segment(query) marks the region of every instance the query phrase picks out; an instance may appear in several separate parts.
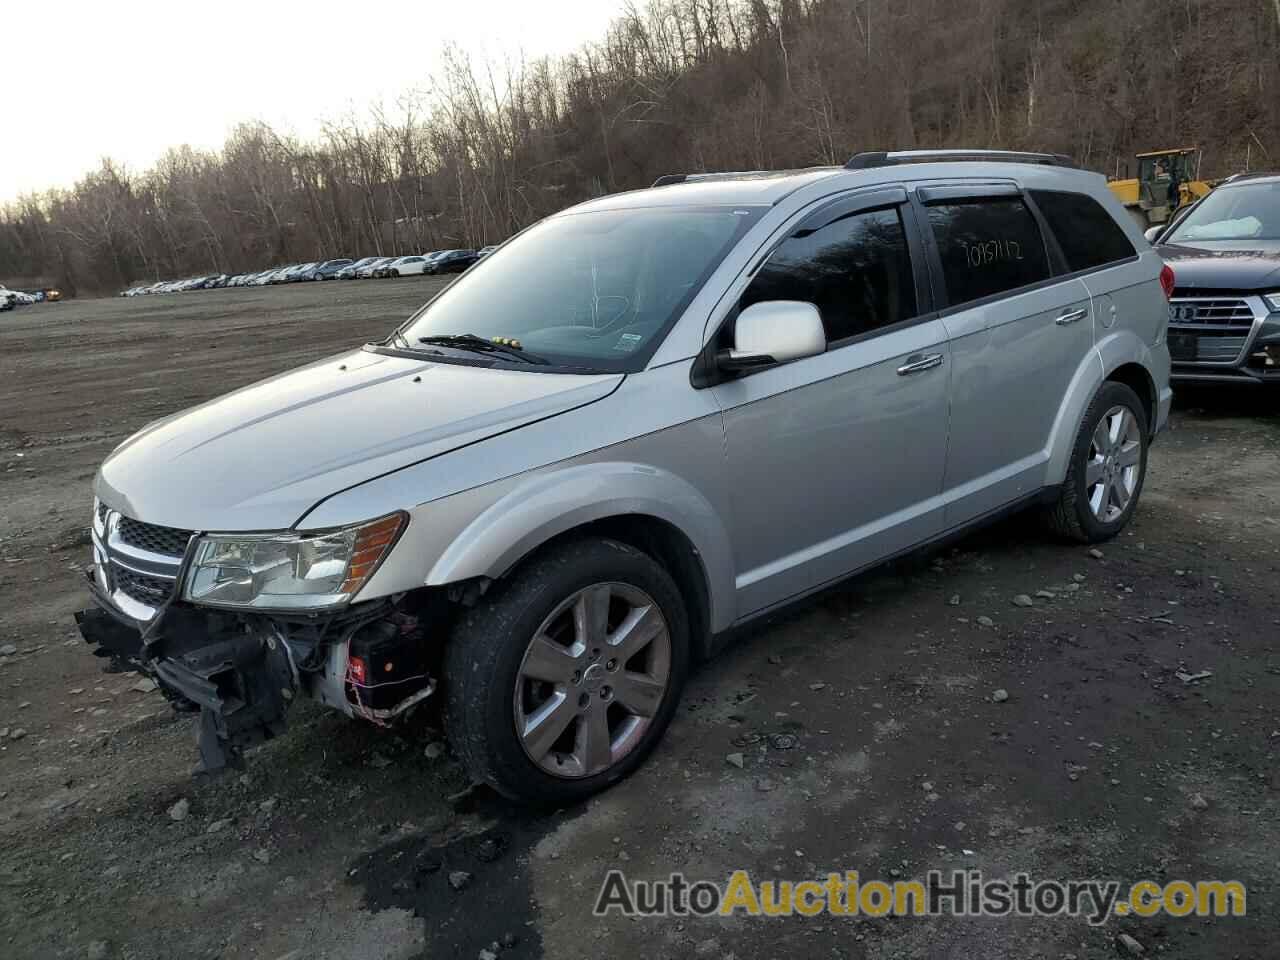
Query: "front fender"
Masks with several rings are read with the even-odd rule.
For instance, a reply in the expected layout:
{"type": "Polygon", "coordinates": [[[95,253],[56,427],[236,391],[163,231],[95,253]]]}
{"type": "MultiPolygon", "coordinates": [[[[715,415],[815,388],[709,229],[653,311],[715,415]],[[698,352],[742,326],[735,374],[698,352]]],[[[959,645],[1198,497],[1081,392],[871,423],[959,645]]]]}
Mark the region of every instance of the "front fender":
{"type": "Polygon", "coordinates": [[[711,504],[695,487],[669,471],[634,462],[604,462],[579,465],[529,476],[477,516],[442,552],[426,576],[426,585],[441,585],[477,577],[497,578],[507,572],[524,557],[559,534],[594,521],[622,515],[644,515],[663,520],[682,532],[691,541],[707,577],[712,631],[724,630],[734,619],[728,598],[734,597],[732,554],[728,534],[711,504]]]}

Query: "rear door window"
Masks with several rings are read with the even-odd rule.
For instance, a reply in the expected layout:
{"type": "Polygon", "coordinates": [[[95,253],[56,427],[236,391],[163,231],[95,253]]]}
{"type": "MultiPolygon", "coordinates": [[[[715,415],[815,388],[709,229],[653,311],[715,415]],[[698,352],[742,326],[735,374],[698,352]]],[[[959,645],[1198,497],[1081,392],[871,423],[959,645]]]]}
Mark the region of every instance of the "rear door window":
{"type": "Polygon", "coordinates": [[[1066,259],[1068,269],[1072,272],[1087,270],[1126,260],[1136,256],[1135,249],[1123,230],[1097,201],[1084,194],[1061,191],[1031,191],[1030,195],[1046,220],[1066,259]]]}
{"type": "Polygon", "coordinates": [[[912,318],[917,312],[914,279],[902,219],[897,207],[852,213],[814,230],[802,230],[783,242],[760,269],[738,303],[741,309],[761,301],[794,300],[813,303],[820,311],[828,343],[832,344],[912,318]]]}
{"type": "Polygon", "coordinates": [[[1049,279],[1051,272],[1043,237],[1034,217],[1021,197],[976,197],[929,204],[926,211],[941,260],[948,297],[952,305],[967,303],[1008,292],[1049,279]]]}

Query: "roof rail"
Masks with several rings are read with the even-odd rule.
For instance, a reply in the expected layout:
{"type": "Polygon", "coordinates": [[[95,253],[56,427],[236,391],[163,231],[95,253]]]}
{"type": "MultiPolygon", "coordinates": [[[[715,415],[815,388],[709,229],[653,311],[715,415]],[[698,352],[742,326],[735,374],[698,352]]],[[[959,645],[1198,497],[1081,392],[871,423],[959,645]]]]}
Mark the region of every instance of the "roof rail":
{"type": "Polygon", "coordinates": [[[1072,158],[1062,154],[980,149],[942,149],[938,150],[883,151],[861,152],[852,157],[845,165],[845,169],[858,170],[919,162],[941,161],[948,162],[1000,162],[1023,163],[1070,167],[1077,166],[1072,158]]]}
{"type": "Polygon", "coordinates": [[[751,171],[717,172],[684,174],[671,174],[660,176],[650,186],[657,187],[681,183],[714,180],[732,179],[746,177],[756,177],[776,175],[778,171],[755,170],[751,171]]]}

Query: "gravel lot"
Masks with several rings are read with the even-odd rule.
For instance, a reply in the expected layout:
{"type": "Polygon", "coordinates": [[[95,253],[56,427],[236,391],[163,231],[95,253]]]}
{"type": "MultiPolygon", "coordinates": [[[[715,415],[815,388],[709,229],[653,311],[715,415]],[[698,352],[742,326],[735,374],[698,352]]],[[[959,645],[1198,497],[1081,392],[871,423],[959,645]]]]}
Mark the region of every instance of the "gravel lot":
{"type": "Polygon", "coordinates": [[[347,721],[304,704],[292,713],[290,734],[251,754],[246,773],[195,784],[192,721],[174,717],[134,674],[106,674],[75,632],[94,469],[115,444],[151,419],[385,332],[440,284],[414,279],[304,285],[41,305],[0,316],[0,949],[5,958],[475,958],[495,940],[501,957],[644,957],[1051,958],[1116,956],[1121,932],[1166,957],[1275,957],[1280,934],[1280,774],[1280,603],[1280,403],[1260,396],[1183,398],[1152,456],[1144,499],[1129,533],[1095,553],[1054,541],[1017,518],[944,551],[859,580],[754,631],[696,674],[667,739],[638,775],[582,808],[531,817],[466,788],[461,770],[440,748],[347,721]],[[639,878],[684,873],[722,882],[734,868],[795,880],[853,868],[869,879],[954,867],[1062,878],[1240,879],[1249,886],[1249,917],[1241,919],[1115,919],[1096,929],[1082,919],[593,919],[590,910],[607,869],[617,865],[639,878]],[[1212,672],[1188,684],[1177,673],[1212,672]]]}

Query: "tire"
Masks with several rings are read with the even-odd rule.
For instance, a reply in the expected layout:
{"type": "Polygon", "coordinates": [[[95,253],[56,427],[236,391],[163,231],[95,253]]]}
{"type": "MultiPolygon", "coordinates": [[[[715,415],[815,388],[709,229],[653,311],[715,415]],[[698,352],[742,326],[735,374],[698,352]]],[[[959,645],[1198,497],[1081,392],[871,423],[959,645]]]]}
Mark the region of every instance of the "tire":
{"type": "Polygon", "coordinates": [[[1144,406],[1134,391],[1125,384],[1109,381],[1101,386],[1085,414],[1073,448],[1067,474],[1057,501],[1048,509],[1046,518],[1051,529],[1065,538],[1082,543],[1097,543],[1113,538],[1128,524],[1136,508],[1145,479],[1149,439],[1148,421],[1144,406]],[[1119,432],[1121,441],[1109,449],[1099,450],[1102,437],[1094,438],[1105,418],[1112,434],[1119,432]]]}
{"type": "Polygon", "coordinates": [[[530,558],[509,578],[498,583],[465,615],[445,648],[445,728],[452,747],[474,779],[519,802],[539,806],[569,805],[618,782],[638,767],[662,735],[674,714],[687,676],[690,644],[688,618],[680,592],[666,571],[645,553],[613,540],[585,539],[554,546],[530,558]],[[600,612],[605,630],[593,633],[588,627],[591,608],[600,612]],[[641,645],[610,658],[609,644],[627,641],[641,645]],[[630,710],[628,702],[643,702],[643,716],[630,710]],[[526,734],[518,733],[517,714],[526,734]]]}
{"type": "Polygon", "coordinates": [[[393,270],[389,272],[388,276],[395,278],[399,278],[400,274],[398,270],[393,270]]]}

